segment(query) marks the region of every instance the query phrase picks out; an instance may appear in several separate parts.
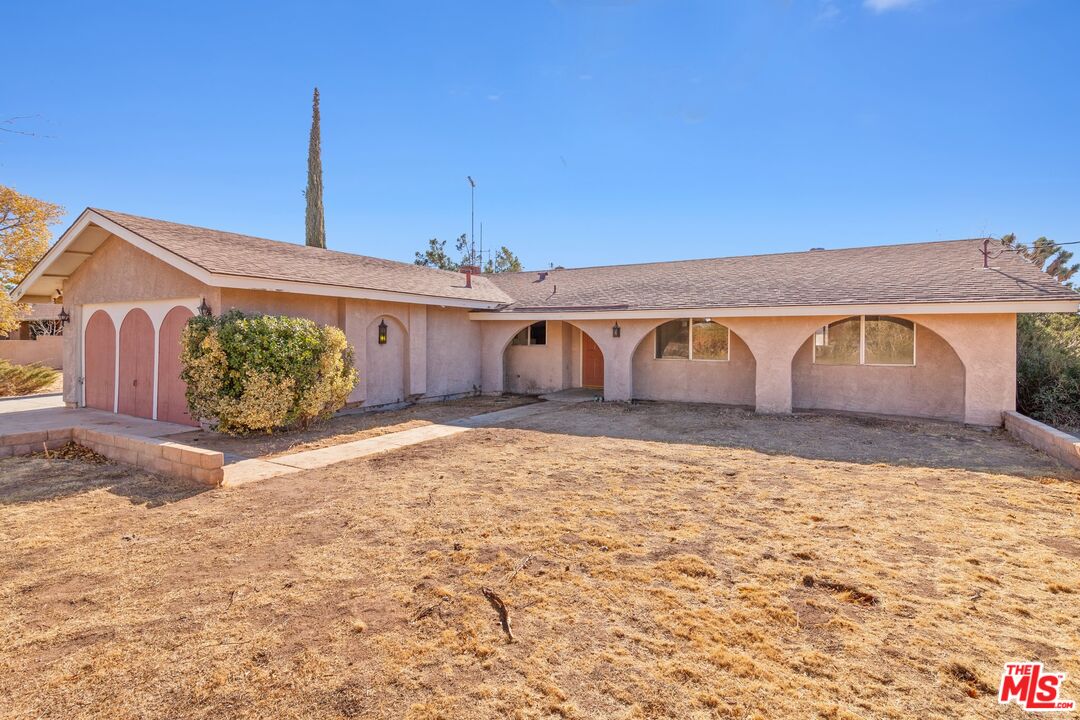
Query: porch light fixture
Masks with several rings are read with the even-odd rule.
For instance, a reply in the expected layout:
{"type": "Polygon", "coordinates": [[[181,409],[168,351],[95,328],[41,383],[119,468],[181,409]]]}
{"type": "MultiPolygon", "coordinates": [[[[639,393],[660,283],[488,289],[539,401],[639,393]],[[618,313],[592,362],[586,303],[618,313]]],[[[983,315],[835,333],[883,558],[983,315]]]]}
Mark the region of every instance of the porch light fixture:
{"type": "Polygon", "coordinates": [[[204,297],[198,307],[198,312],[199,316],[204,317],[212,317],[212,312],[210,307],[206,301],[204,297]]]}
{"type": "Polygon", "coordinates": [[[63,306],[60,312],[58,315],[58,319],[62,326],[67,324],[70,320],[70,315],[63,306]]]}
{"type": "Polygon", "coordinates": [[[612,338],[619,338],[621,335],[621,329],[619,325],[616,320],[613,326],[612,331],[612,338]]]}
{"type": "Polygon", "coordinates": [[[378,327],[378,344],[383,345],[387,344],[387,325],[384,320],[380,320],[380,323],[378,327]]]}

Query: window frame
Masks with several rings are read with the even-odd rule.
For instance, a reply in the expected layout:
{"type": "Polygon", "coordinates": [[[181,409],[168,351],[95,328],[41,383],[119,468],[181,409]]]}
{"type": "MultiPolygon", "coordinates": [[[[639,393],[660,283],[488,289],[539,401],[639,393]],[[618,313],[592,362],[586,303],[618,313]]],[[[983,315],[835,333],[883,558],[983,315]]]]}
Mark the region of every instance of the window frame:
{"type": "Polygon", "coordinates": [[[700,318],[686,317],[688,318],[674,318],[658,325],[653,330],[653,359],[660,361],[672,361],[718,363],[726,363],[731,361],[731,331],[727,325],[716,321],[711,318],[698,317],[700,318]],[[693,348],[694,320],[711,322],[724,328],[727,342],[726,357],[722,358],[695,358],[693,348]],[[688,325],[688,353],[687,357],[665,357],[659,356],[658,340],[660,328],[668,323],[686,321],[688,325]]]}
{"type": "MultiPolygon", "coordinates": [[[[866,361],[866,314],[858,315],[860,325],[859,342],[859,357],[857,363],[817,363],[817,351],[818,345],[816,341],[817,333],[821,331],[816,329],[811,337],[812,353],[812,364],[824,367],[887,367],[908,368],[917,366],[918,350],[918,324],[913,321],[901,317],[878,314],[874,317],[889,318],[894,318],[912,323],[912,363],[871,363],[866,361]]],[[[829,325],[849,318],[842,318],[823,326],[825,337],[827,342],[829,325]]]]}
{"type": "Polygon", "coordinates": [[[520,330],[512,336],[510,343],[510,347],[547,347],[547,341],[546,343],[548,329],[547,324],[548,320],[542,320],[531,323],[520,330]],[[542,344],[533,342],[532,331],[533,327],[542,323],[544,327],[544,336],[545,340],[542,344]],[[516,343],[515,341],[523,332],[525,336],[525,343],[516,343]]]}

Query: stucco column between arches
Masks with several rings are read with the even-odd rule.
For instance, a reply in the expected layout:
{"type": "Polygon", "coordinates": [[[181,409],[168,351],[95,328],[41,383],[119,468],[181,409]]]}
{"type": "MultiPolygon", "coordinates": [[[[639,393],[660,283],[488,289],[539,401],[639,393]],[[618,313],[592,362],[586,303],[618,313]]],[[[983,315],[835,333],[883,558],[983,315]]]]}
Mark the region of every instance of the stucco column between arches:
{"type": "Polygon", "coordinates": [[[965,372],[964,423],[999,427],[1003,421],[1003,411],[1016,409],[1016,314],[1003,314],[967,314],[911,315],[902,316],[935,332],[950,345],[963,364],[965,372]]]}

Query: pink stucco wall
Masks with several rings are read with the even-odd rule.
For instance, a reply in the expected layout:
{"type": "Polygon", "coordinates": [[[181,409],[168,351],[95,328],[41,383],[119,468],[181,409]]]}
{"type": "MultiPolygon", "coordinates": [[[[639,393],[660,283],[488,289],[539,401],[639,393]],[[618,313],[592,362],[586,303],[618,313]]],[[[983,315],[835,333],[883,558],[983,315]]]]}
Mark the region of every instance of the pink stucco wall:
{"type": "Polygon", "coordinates": [[[941,337],[924,326],[916,325],[917,341],[916,365],[909,367],[891,367],[863,365],[826,365],[813,363],[813,337],[808,338],[796,353],[792,365],[792,403],[795,409],[824,409],[901,415],[964,421],[964,367],[956,353],[941,337]]]}
{"type": "Polygon", "coordinates": [[[703,361],[683,359],[656,359],[655,354],[655,329],[642,339],[633,355],[632,390],[634,399],[667,400],[753,406],[755,402],[755,359],[746,344],[734,333],[730,333],[730,352],[728,361],[703,361]]]}
{"type": "Polygon", "coordinates": [[[63,336],[41,336],[34,340],[0,340],[0,359],[21,365],[38,363],[56,369],[63,368],[64,348],[63,336]]]}
{"type": "Polygon", "coordinates": [[[505,388],[508,392],[535,394],[560,390],[571,386],[570,368],[573,361],[571,355],[573,344],[570,325],[559,321],[548,321],[546,345],[518,346],[510,345],[504,350],[505,388]]]}

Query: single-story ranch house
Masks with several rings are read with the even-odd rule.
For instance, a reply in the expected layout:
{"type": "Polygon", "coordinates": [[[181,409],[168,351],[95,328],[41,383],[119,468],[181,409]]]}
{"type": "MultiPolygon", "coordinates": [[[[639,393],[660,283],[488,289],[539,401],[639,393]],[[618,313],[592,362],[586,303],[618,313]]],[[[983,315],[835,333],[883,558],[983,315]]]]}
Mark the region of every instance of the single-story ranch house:
{"type": "Polygon", "coordinates": [[[640,399],[706,402],[748,406],[770,413],[823,409],[927,417],[984,425],[1001,425],[1003,411],[1015,409],[1016,314],[1078,311],[1080,296],[1016,254],[991,243],[990,267],[985,267],[981,239],[488,275],[458,273],[87,208],[12,294],[24,302],[47,302],[60,295],[71,320],[63,335],[66,403],[189,424],[178,359],[180,331],[192,313],[232,309],[294,315],[341,327],[352,344],[361,381],[349,400],[372,407],[408,400],[506,391],[536,393],[578,387],[595,388],[609,401],[640,399]]]}

